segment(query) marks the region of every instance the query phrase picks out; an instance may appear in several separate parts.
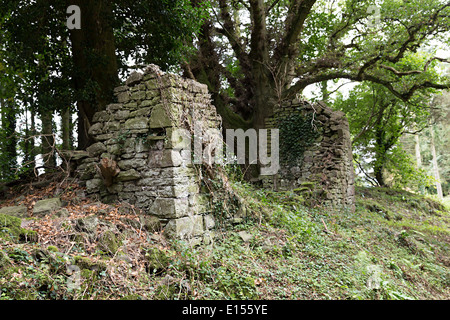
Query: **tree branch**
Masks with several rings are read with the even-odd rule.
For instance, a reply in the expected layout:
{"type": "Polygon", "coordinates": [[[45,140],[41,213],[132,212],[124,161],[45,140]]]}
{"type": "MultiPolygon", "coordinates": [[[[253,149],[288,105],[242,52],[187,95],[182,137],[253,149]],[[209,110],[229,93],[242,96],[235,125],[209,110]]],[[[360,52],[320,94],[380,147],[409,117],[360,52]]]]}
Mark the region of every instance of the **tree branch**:
{"type": "Polygon", "coordinates": [[[426,72],[431,62],[435,60],[438,60],[442,62],[450,63],[450,60],[448,59],[441,58],[437,57],[434,57],[429,60],[426,63],[423,70],[416,70],[404,71],[404,72],[396,70],[395,68],[381,64],[380,67],[390,71],[394,73],[395,75],[400,76],[405,76],[413,74],[420,74],[426,72]]]}
{"type": "Polygon", "coordinates": [[[222,29],[218,28],[215,28],[215,31],[225,36],[229,41],[232,48],[236,55],[236,58],[240,61],[241,65],[245,67],[249,65],[248,56],[245,51],[242,47],[240,39],[237,39],[237,35],[236,31],[235,24],[232,19],[228,8],[226,0],[219,0],[220,16],[220,20],[214,9],[214,13],[216,16],[217,20],[222,27],[222,29]],[[223,22],[222,24],[221,19],[223,22]]]}
{"type": "Polygon", "coordinates": [[[316,0],[296,0],[291,2],[286,19],[284,24],[286,27],[286,31],[280,43],[275,50],[275,59],[279,60],[280,59],[285,57],[292,58],[295,54],[297,50],[295,45],[303,29],[305,20],[309,16],[312,6],[315,4],[316,0]]]}
{"type": "Polygon", "coordinates": [[[267,62],[269,57],[268,50],[267,36],[266,21],[265,23],[266,17],[264,7],[264,0],[250,0],[250,13],[253,24],[251,35],[251,41],[250,45],[251,49],[250,56],[253,61],[258,61],[263,63],[267,62]]]}
{"type": "Polygon", "coordinates": [[[266,15],[267,14],[281,1],[279,0],[274,0],[272,4],[268,7],[267,7],[265,11],[266,11],[266,15]]]}

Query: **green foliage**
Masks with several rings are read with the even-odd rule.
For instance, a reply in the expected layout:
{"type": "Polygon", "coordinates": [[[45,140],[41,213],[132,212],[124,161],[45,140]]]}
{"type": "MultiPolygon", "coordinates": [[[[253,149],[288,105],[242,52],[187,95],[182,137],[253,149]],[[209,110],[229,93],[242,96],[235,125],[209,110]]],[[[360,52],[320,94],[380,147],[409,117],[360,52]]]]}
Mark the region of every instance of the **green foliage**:
{"type": "Polygon", "coordinates": [[[303,115],[299,113],[295,113],[278,119],[278,125],[280,137],[280,144],[279,148],[280,156],[280,162],[287,164],[298,164],[299,159],[302,159],[304,152],[313,144],[320,134],[317,128],[312,115],[311,114],[303,115]]]}
{"type": "Polygon", "coordinates": [[[16,217],[3,214],[0,214],[0,238],[11,240],[15,242],[19,242],[36,241],[37,236],[36,232],[31,230],[25,229],[21,227],[21,219],[16,217]]]}
{"type": "Polygon", "coordinates": [[[416,93],[409,102],[404,102],[380,85],[363,83],[354,87],[346,99],[340,94],[335,101],[334,108],[345,112],[349,121],[355,159],[360,159],[361,167],[369,167],[372,171],[368,180],[375,181],[380,185],[385,185],[389,182],[391,186],[400,187],[426,185],[430,182],[426,174],[415,166],[411,157],[404,152],[399,143],[401,136],[410,131],[420,130],[427,126],[430,113],[430,109],[425,107],[433,91],[427,90],[416,93]]]}
{"type": "Polygon", "coordinates": [[[421,190],[421,188],[428,188],[433,184],[434,180],[423,168],[417,168],[417,165],[413,157],[405,152],[399,144],[390,151],[385,164],[385,169],[389,172],[390,176],[388,180],[389,185],[394,188],[410,188],[413,190],[421,190]]]}
{"type": "MultiPolygon", "coordinates": [[[[136,64],[153,63],[166,70],[183,61],[185,57],[193,48],[189,47],[207,15],[208,2],[202,2],[200,6],[194,7],[189,0],[134,1],[123,0],[114,2],[114,31],[116,44],[121,62],[124,68],[128,57],[134,57],[136,64]]],[[[129,72],[123,68],[123,72],[129,72]]]]}

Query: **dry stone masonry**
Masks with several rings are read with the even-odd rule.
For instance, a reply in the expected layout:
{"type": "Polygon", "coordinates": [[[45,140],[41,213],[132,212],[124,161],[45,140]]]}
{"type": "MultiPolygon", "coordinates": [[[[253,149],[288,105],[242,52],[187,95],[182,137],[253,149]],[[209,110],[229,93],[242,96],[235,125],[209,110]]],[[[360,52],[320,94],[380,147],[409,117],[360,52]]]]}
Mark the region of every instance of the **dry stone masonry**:
{"type": "Polygon", "coordinates": [[[134,205],[148,214],[159,218],[167,236],[188,239],[195,243],[210,241],[215,221],[209,212],[207,194],[201,194],[200,177],[192,163],[191,154],[191,145],[179,135],[177,129],[184,128],[192,128],[195,122],[201,122],[204,128],[221,128],[221,120],[212,104],[206,86],[189,79],[184,79],[177,75],[163,73],[155,66],[151,65],[142,73],[133,72],[124,85],[115,89],[117,103],[108,105],[106,109],[95,114],[89,133],[97,142],[87,149],[89,157],[82,160],[77,169],[81,177],[85,181],[88,194],[98,194],[103,202],[123,201],[134,205]]]}
{"type": "Polygon", "coordinates": [[[280,170],[276,176],[263,178],[263,183],[266,187],[270,187],[281,190],[312,190],[314,199],[321,199],[321,203],[337,206],[348,206],[353,209],[355,203],[354,172],[350,133],[348,122],[343,112],[331,110],[325,103],[321,102],[313,105],[305,101],[296,100],[283,103],[275,109],[274,115],[266,120],[266,128],[279,128],[280,144],[280,170]]]}
{"type": "MultiPolygon", "coordinates": [[[[95,114],[89,132],[96,142],[87,149],[88,157],[80,157],[77,161],[77,173],[86,184],[86,193],[99,196],[101,201],[108,203],[119,201],[135,205],[147,215],[159,218],[166,236],[187,239],[194,244],[211,241],[215,224],[209,205],[208,195],[202,191],[200,174],[192,163],[193,144],[180,135],[179,129],[187,129],[188,135],[195,136],[194,126],[200,126],[202,135],[208,129],[221,130],[221,120],[212,104],[206,85],[172,74],[163,73],[155,65],[150,65],[143,73],[133,72],[124,85],[115,89],[116,103],[108,105],[106,109],[95,114]]],[[[274,115],[266,121],[267,129],[278,128],[280,136],[280,152],[281,168],[275,176],[263,178],[263,186],[282,190],[303,188],[305,182],[314,182],[316,195],[322,197],[325,202],[335,205],[354,205],[354,184],[352,154],[348,123],[343,113],[333,111],[322,103],[312,105],[303,101],[291,101],[278,107],[274,115]]]]}

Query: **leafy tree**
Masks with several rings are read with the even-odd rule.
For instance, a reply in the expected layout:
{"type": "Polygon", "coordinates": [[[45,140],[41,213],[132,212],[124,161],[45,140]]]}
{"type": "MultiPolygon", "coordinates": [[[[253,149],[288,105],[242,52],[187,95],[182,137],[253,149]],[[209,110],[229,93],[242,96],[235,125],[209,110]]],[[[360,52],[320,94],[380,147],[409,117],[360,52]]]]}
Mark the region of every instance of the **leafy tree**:
{"type": "Polygon", "coordinates": [[[434,55],[413,68],[408,60],[409,56],[431,40],[448,42],[450,3],[438,0],[384,1],[356,0],[330,1],[312,0],[232,1],[214,0],[209,19],[203,24],[197,45],[198,51],[184,66],[185,75],[192,77],[208,85],[218,111],[223,116],[225,127],[263,127],[265,118],[273,113],[274,106],[282,100],[294,97],[309,85],[339,79],[348,79],[354,81],[368,81],[382,85],[394,95],[403,101],[410,99],[419,88],[448,88],[449,84],[429,71],[430,66],[443,59],[434,55]],[[373,14],[372,8],[380,10],[380,18],[373,14]]]}
{"type": "MultiPolygon", "coordinates": [[[[1,45],[7,50],[6,63],[17,73],[22,72],[24,79],[22,89],[28,94],[33,93],[34,97],[29,101],[21,101],[35,104],[36,108],[42,119],[46,135],[51,134],[52,130],[49,120],[53,111],[62,113],[75,101],[77,102],[78,118],[78,147],[84,149],[92,142],[87,133],[94,113],[102,109],[113,100],[112,91],[118,82],[118,74],[126,68],[128,59],[134,58],[137,63],[159,63],[163,68],[167,68],[178,60],[186,48],[185,41],[190,42],[202,20],[201,9],[193,9],[187,0],[142,1],[132,1],[126,0],[108,1],[104,0],[94,1],[39,0],[33,2],[18,0],[13,1],[1,0],[0,5],[0,16],[3,31],[11,39],[1,45]],[[66,11],[69,5],[78,5],[81,10],[81,29],[68,29],[66,25],[67,16],[66,11]]],[[[48,141],[43,147],[51,145],[53,141],[48,141]]]]}
{"type": "Polygon", "coordinates": [[[346,99],[340,94],[335,102],[334,107],[345,112],[349,120],[353,148],[367,159],[373,172],[373,182],[380,186],[386,186],[389,174],[397,185],[404,185],[414,177],[419,177],[413,158],[406,155],[398,141],[403,134],[422,131],[428,124],[431,109],[427,107],[431,92],[419,91],[407,102],[399,99],[391,93],[382,85],[367,82],[363,82],[353,88],[346,99]]]}
{"type": "MultiPolygon", "coordinates": [[[[424,169],[430,177],[436,175],[433,163],[432,136],[433,132],[437,165],[440,177],[440,182],[444,196],[450,194],[450,154],[446,151],[450,149],[450,94],[447,90],[434,96],[430,104],[431,112],[431,116],[429,120],[430,125],[422,131],[418,132],[414,135],[407,135],[401,139],[403,148],[411,155],[416,154],[416,150],[418,150],[416,163],[417,167],[424,169]]],[[[437,190],[430,186],[429,192],[434,194],[437,190]]],[[[426,192],[423,188],[422,192],[426,192]]]]}

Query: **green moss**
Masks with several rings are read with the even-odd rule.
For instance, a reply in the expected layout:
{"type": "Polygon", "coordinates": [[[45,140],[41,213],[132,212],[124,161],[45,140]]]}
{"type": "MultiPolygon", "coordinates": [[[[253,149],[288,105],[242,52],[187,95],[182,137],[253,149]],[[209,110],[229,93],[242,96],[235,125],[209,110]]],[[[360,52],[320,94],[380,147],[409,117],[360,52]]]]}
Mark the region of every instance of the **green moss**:
{"type": "Polygon", "coordinates": [[[48,246],[47,249],[48,251],[55,252],[59,252],[58,248],[54,246],[48,246]]]}
{"type": "Polygon", "coordinates": [[[11,266],[12,266],[12,263],[8,255],[2,250],[0,250],[0,271],[2,271],[11,266]]]}
{"type": "Polygon", "coordinates": [[[80,268],[81,269],[86,269],[94,271],[100,271],[98,272],[104,271],[106,270],[106,266],[105,262],[101,261],[94,261],[86,257],[79,256],[75,256],[77,257],[74,257],[74,264],[80,268]]]}
{"type": "Polygon", "coordinates": [[[147,264],[146,267],[148,272],[153,273],[159,274],[163,272],[163,271],[167,269],[171,262],[171,260],[168,254],[164,251],[157,248],[149,248],[145,254],[145,259],[147,260],[147,264]]]}
{"type": "Polygon", "coordinates": [[[94,273],[95,271],[87,269],[82,269],[80,273],[81,277],[85,278],[86,279],[91,279],[94,275],[94,273]]]}
{"type": "Polygon", "coordinates": [[[107,252],[109,254],[113,255],[118,251],[120,244],[114,232],[107,230],[102,235],[99,241],[99,247],[103,250],[107,252]]]}
{"type": "Polygon", "coordinates": [[[177,293],[176,290],[175,286],[171,285],[161,284],[163,285],[158,286],[153,297],[154,300],[170,300],[174,298],[177,293]]]}
{"type": "Polygon", "coordinates": [[[0,214],[0,236],[7,239],[7,240],[11,240],[23,242],[33,242],[37,240],[37,233],[34,231],[25,229],[21,227],[21,219],[16,217],[3,214],[0,214]]]}
{"type": "Polygon", "coordinates": [[[0,228],[6,228],[10,234],[14,237],[18,237],[21,233],[21,219],[16,217],[11,216],[2,214],[0,214],[0,228]]]}

